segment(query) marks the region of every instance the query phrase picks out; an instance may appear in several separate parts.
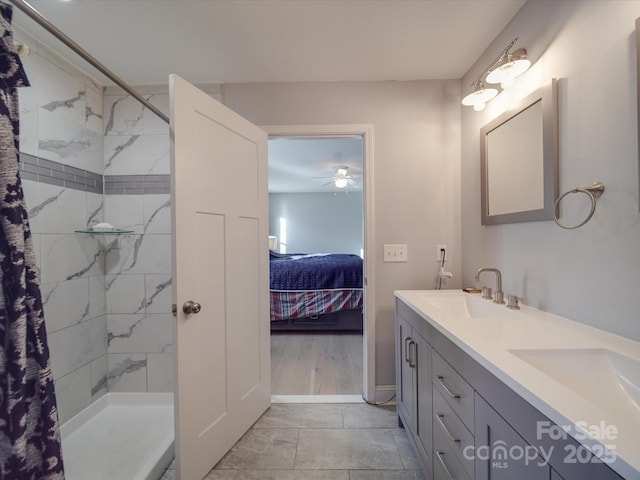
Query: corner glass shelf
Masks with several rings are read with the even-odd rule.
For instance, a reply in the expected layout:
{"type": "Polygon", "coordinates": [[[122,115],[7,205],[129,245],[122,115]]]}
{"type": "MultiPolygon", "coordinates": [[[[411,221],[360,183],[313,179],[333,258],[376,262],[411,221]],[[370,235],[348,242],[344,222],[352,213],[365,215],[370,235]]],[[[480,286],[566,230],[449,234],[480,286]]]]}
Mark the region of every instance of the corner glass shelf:
{"type": "Polygon", "coordinates": [[[88,229],[84,230],[76,230],[73,232],[82,234],[103,235],[117,235],[133,233],[135,230],[122,230],[118,229],[106,230],[95,230],[88,229]]]}

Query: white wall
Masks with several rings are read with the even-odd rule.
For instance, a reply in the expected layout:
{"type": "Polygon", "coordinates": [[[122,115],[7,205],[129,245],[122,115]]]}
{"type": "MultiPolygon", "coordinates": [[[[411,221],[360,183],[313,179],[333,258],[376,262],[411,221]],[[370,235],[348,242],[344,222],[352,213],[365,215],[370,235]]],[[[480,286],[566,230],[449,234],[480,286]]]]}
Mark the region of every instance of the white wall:
{"type": "Polygon", "coordinates": [[[376,335],[376,384],[381,385],[395,384],[394,359],[394,289],[422,289],[434,287],[438,268],[435,258],[437,243],[448,243],[451,252],[449,265],[455,276],[450,286],[460,286],[460,222],[460,93],[459,81],[418,81],[414,82],[357,82],[234,84],[223,86],[223,98],[226,105],[258,125],[296,125],[373,124],[373,153],[375,192],[374,243],[369,254],[375,256],[375,291],[376,309],[369,321],[375,321],[376,335]],[[382,263],[384,243],[406,243],[408,247],[408,263],[382,263]]]}
{"type": "MultiPolygon", "coordinates": [[[[636,114],[636,78],[635,19],[640,16],[640,1],[533,1],[529,0],[463,79],[463,94],[481,69],[516,36],[520,38],[517,45],[527,48],[533,65],[510,95],[499,96],[481,113],[465,108],[462,115],[462,217],[463,282],[470,285],[477,267],[494,266],[502,269],[505,292],[521,295],[527,304],[640,341],[639,301],[640,273],[640,214],[638,210],[638,138],[636,114]],[[607,187],[590,222],[577,230],[563,230],[550,221],[484,227],[480,225],[479,128],[516,101],[552,78],[559,78],[560,170],[560,193],[600,179],[607,187]]],[[[588,214],[588,204],[578,205],[577,199],[569,198],[564,209],[566,223],[579,221],[577,214],[588,214]]]]}
{"type": "Polygon", "coordinates": [[[334,253],[348,253],[360,255],[363,244],[363,209],[361,192],[339,193],[273,193],[269,194],[270,235],[276,235],[280,243],[279,218],[284,217],[287,222],[287,253],[311,253],[315,252],[334,253]]]}

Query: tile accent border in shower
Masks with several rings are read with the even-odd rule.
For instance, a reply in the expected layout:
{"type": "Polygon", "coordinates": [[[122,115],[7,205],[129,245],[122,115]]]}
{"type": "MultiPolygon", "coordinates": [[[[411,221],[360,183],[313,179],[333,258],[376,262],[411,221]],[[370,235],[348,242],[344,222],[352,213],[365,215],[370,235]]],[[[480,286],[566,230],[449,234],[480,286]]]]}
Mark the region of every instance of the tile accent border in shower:
{"type": "Polygon", "coordinates": [[[141,175],[116,175],[104,176],[96,173],[44,159],[20,152],[20,174],[22,179],[35,181],[98,194],[119,195],[170,194],[170,174],[141,175]]]}
{"type": "Polygon", "coordinates": [[[104,177],[104,186],[105,194],[109,195],[118,194],[122,195],[151,194],[170,194],[170,174],[151,174],[149,175],[113,175],[104,177]]]}
{"type": "Polygon", "coordinates": [[[78,190],[101,194],[103,193],[103,176],[99,174],[78,168],[26,154],[21,152],[19,155],[20,174],[22,179],[55,185],[78,190]]]}

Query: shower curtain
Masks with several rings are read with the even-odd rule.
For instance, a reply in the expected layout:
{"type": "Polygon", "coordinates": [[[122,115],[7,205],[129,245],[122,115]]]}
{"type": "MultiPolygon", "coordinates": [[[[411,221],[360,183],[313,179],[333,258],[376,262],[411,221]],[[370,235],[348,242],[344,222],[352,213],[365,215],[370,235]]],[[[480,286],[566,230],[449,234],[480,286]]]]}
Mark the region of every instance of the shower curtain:
{"type": "Polygon", "coordinates": [[[33,246],[18,170],[19,116],[17,87],[30,85],[14,46],[11,24],[12,7],[0,2],[0,291],[0,478],[4,480],[63,480],[64,476],[56,401],[33,246]]]}

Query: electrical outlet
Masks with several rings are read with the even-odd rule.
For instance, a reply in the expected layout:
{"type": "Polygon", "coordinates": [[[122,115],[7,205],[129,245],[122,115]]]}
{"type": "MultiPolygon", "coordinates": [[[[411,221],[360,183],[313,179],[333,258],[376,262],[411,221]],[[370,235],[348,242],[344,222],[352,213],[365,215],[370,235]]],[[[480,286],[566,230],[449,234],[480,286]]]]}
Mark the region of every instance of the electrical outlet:
{"type": "Polygon", "coordinates": [[[407,262],[407,244],[384,244],[384,262],[407,262]]]}
{"type": "Polygon", "coordinates": [[[444,252],[445,264],[448,258],[448,248],[446,244],[438,244],[437,246],[436,257],[436,261],[441,262],[443,258],[443,254],[444,252]]]}

